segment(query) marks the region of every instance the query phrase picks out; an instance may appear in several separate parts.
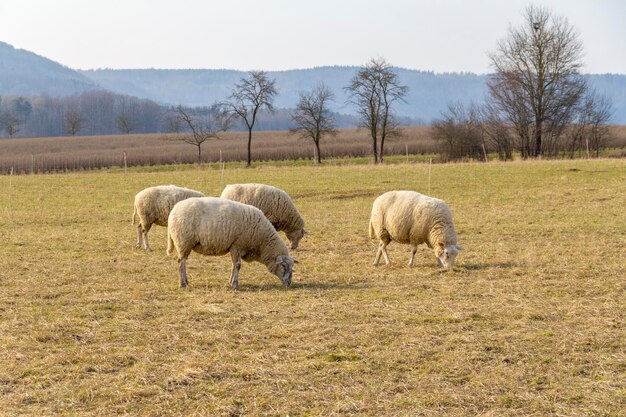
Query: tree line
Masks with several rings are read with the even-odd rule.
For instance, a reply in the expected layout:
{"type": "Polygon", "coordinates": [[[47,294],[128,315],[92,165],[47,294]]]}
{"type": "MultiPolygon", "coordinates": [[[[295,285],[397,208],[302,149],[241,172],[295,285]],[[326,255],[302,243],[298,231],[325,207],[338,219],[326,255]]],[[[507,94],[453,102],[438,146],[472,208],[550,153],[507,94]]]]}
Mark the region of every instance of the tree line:
{"type": "MultiPolygon", "coordinates": [[[[612,115],[612,102],[605,96],[599,95],[589,87],[581,73],[583,47],[575,28],[564,18],[543,7],[530,6],[524,11],[523,22],[519,27],[511,27],[507,35],[489,55],[493,72],[488,77],[485,104],[450,103],[440,118],[433,122],[434,136],[441,144],[441,154],[448,160],[464,158],[487,159],[487,152],[494,152],[503,160],[511,159],[516,151],[523,158],[554,157],[560,152],[567,152],[572,156],[584,148],[597,156],[608,136],[607,123],[612,115]]],[[[0,129],[10,136],[20,133],[35,136],[41,135],[80,134],[144,133],[165,131],[180,133],[177,138],[197,148],[198,161],[202,161],[202,144],[226,130],[236,128],[247,130],[247,165],[251,166],[253,133],[261,118],[276,116],[274,100],[278,93],[276,80],[263,71],[252,71],[235,83],[228,98],[207,107],[164,107],[150,101],[103,91],[88,92],[75,97],[60,99],[39,97],[31,101],[24,97],[3,97],[0,102],[0,129]]],[[[356,121],[370,136],[373,163],[383,163],[385,140],[402,135],[401,123],[395,112],[396,105],[404,103],[409,87],[402,84],[394,68],[383,58],[374,58],[361,67],[344,88],[348,103],[357,110],[356,121]]],[[[338,116],[329,110],[335,94],[322,82],[310,91],[301,93],[295,109],[281,112],[280,117],[289,119],[290,131],[311,142],[315,149],[315,162],[321,162],[323,137],[336,134],[338,116]]]]}
{"type": "Polygon", "coordinates": [[[495,51],[489,54],[493,73],[487,78],[488,96],[483,105],[476,104],[450,103],[440,118],[433,123],[435,138],[442,143],[444,158],[451,160],[469,157],[479,159],[487,158],[486,149],[496,153],[499,159],[509,160],[515,151],[523,158],[554,157],[560,154],[573,157],[576,152],[597,155],[608,139],[608,124],[613,112],[613,105],[610,99],[590,88],[580,71],[582,67],[583,46],[575,29],[565,18],[554,14],[545,7],[530,6],[525,9],[521,26],[510,28],[506,37],[499,42],[495,51]]]}

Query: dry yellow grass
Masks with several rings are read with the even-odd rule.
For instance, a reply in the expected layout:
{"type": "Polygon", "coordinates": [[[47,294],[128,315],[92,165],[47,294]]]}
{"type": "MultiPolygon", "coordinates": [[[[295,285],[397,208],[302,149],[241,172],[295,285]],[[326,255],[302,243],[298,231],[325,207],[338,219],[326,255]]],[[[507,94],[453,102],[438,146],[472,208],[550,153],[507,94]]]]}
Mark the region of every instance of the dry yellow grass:
{"type": "Polygon", "coordinates": [[[625,306],[626,163],[624,159],[433,165],[430,194],[449,202],[463,246],[455,271],[442,272],[429,249],[419,249],[415,268],[408,269],[409,247],[391,244],[392,267],[372,267],[376,245],[367,238],[367,223],[372,200],[385,190],[406,188],[428,193],[428,165],[285,167],[216,170],[208,168],[147,172],[114,170],[72,174],[0,177],[0,416],[207,416],[269,415],[450,416],[624,416],[626,408],[626,369],[625,306]],[[287,290],[259,264],[244,264],[240,274],[240,292],[228,288],[230,257],[211,258],[193,254],[189,259],[190,288],[178,289],[176,261],[165,256],[165,228],[155,227],[151,233],[152,254],[133,249],[136,235],[130,221],[134,193],[150,184],[175,183],[218,195],[225,183],[252,181],[273,184],[291,193],[312,234],[302,241],[292,287],[287,290]]]}

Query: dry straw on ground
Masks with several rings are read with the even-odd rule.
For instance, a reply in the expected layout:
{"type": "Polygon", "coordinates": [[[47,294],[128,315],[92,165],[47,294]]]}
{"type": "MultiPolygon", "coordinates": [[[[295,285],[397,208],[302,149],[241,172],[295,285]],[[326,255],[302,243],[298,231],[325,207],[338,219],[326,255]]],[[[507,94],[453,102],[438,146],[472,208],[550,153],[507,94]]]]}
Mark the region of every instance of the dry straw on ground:
{"type": "Polygon", "coordinates": [[[151,416],[324,415],[393,416],[623,416],[626,409],[626,364],[625,309],[626,161],[622,159],[437,165],[432,168],[432,194],[449,202],[464,251],[454,271],[442,272],[429,249],[420,248],[414,269],[408,269],[409,247],[391,244],[392,267],[372,267],[376,245],[368,239],[367,223],[373,198],[389,189],[425,190],[428,179],[427,164],[383,166],[260,167],[251,169],[226,169],[224,174],[212,169],[104,171],[0,178],[0,416],[92,416],[115,415],[151,416]],[[244,264],[240,276],[240,292],[228,288],[229,257],[210,258],[194,254],[189,259],[190,288],[178,289],[176,261],[165,256],[165,229],[156,227],[152,232],[153,254],[134,249],[135,231],[130,224],[133,194],[146,186],[168,182],[218,195],[225,183],[258,182],[275,185],[291,193],[312,234],[301,242],[293,286],[287,290],[259,264],[244,264]]]}

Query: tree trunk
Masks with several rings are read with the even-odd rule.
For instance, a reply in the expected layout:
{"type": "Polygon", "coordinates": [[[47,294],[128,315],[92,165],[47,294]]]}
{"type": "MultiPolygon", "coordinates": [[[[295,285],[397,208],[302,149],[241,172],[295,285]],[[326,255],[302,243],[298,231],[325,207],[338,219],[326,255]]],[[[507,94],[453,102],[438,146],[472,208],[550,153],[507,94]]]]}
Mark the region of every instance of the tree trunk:
{"type": "Polygon", "coordinates": [[[384,134],[381,138],[380,142],[380,146],[379,161],[381,164],[385,161],[383,161],[384,155],[384,143],[385,139],[384,134]]]}
{"type": "Polygon", "coordinates": [[[371,132],[372,140],[373,151],[374,161],[375,164],[378,164],[378,158],[377,139],[376,134],[373,132],[371,132]]]}
{"type": "Polygon", "coordinates": [[[533,156],[537,157],[541,156],[542,152],[542,122],[543,121],[540,120],[536,121],[535,142],[535,155],[533,156]]]}
{"type": "Polygon", "coordinates": [[[317,164],[321,164],[321,157],[320,150],[319,141],[317,141],[315,142],[316,154],[316,162],[317,164]]]}
{"type": "Polygon", "coordinates": [[[249,131],[247,149],[247,167],[251,167],[251,144],[252,134],[252,130],[250,127],[249,131]]]}
{"type": "Polygon", "coordinates": [[[198,149],[198,164],[201,164],[201,144],[199,144],[197,145],[198,149]]]}

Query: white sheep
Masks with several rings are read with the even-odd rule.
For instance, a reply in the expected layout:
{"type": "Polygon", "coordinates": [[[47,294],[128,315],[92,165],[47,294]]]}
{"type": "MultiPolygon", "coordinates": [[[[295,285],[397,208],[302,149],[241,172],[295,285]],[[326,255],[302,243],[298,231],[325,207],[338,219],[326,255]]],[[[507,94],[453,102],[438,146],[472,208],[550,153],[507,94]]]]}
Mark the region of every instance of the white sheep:
{"type": "Polygon", "coordinates": [[[272,225],[260,210],[252,206],[220,198],[208,197],[187,199],[175,205],[168,218],[168,241],[167,254],[171,255],[176,252],[179,265],[180,287],[187,286],[186,261],[192,251],[211,256],[218,256],[230,253],[233,265],[230,277],[230,283],[236,290],[238,287],[238,276],[242,259],[248,262],[257,261],[265,264],[269,271],[279,277],[287,287],[291,284],[294,261],[289,255],[289,250],[272,225]]]}
{"type": "Polygon", "coordinates": [[[308,233],[304,230],[304,221],[295,206],[289,195],[284,191],[272,186],[261,184],[228,184],[221,194],[222,198],[254,206],[261,210],[272,224],[277,231],[284,231],[291,244],[290,248],[295,250],[303,236],[308,233]]]}
{"type": "Polygon", "coordinates": [[[160,185],[147,188],[136,194],[134,202],[134,209],[132,219],[133,226],[138,215],[139,223],[137,227],[137,238],[136,247],[139,248],[143,246],[146,251],[152,251],[148,241],[148,233],[153,224],[163,226],[167,226],[168,217],[175,204],[185,199],[192,197],[204,197],[203,193],[191,189],[179,187],[172,185],[160,185]]]}
{"type": "Polygon", "coordinates": [[[391,264],[385,247],[392,241],[411,245],[411,253],[409,267],[413,266],[414,258],[418,245],[424,243],[433,249],[439,265],[445,268],[453,267],[456,258],[462,247],[457,245],[457,238],[451,212],[444,201],[411,191],[389,191],[378,197],[373,204],[369,226],[370,239],[379,238],[379,247],[373,265],[377,267],[382,253],[387,264],[391,264]]]}

